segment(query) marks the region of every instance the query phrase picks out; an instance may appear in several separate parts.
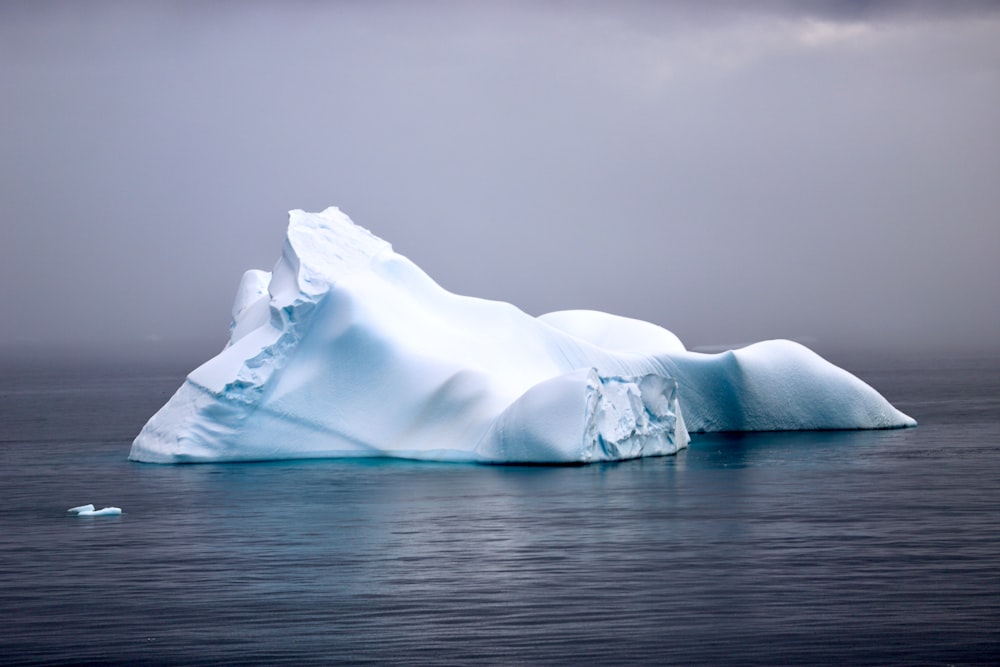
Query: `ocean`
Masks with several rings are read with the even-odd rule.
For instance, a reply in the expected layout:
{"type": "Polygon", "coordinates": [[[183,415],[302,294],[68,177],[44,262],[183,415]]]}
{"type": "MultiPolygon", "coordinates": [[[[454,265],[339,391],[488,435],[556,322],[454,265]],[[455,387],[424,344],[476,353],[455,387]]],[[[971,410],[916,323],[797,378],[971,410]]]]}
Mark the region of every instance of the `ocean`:
{"type": "Polygon", "coordinates": [[[381,460],[350,460],[172,466],[130,463],[128,448],[143,423],[177,388],[194,361],[6,358],[0,368],[0,664],[290,664],[713,665],[1000,664],[1000,355],[900,353],[889,355],[840,354],[829,358],[868,381],[921,425],[914,429],[883,431],[695,435],[689,449],[670,457],[577,467],[484,466],[381,460]],[[65,509],[87,503],[122,507],[118,517],[73,517],[65,509]]]}

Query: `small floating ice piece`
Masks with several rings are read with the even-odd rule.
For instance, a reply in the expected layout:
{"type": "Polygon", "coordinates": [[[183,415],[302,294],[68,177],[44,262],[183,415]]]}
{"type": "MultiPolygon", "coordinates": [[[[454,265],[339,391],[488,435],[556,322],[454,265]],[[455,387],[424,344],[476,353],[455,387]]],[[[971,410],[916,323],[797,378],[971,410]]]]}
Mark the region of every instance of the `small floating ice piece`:
{"type": "Polygon", "coordinates": [[[78,513],[78,516],[114,516],[122,514],[122,510],[117,507],[105,507],[99,510],[89,510],[78,513]]]}
{"type": "Polygon", "coordinates": [[[73,512],[78,516],[114,516],[123,514],[121,508],[115,507],[105,507],[99,510],[95,510],[93,505],[89,503],[89,505],[73,508],[68,511],[73,512]]]}

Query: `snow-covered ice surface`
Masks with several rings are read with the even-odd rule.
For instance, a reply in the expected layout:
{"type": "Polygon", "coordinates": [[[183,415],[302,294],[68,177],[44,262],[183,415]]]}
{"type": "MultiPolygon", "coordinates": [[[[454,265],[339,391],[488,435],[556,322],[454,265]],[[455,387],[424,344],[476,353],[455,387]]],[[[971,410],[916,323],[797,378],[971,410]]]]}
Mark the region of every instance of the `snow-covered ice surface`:
{"type": "Polygon", "coordinates": [[[510,304],[456,295],[444,290],[414,264],[334,207],[319,213],[292,211],[282,254],[271,273],[252,269],[243,276],[234,302],[230,341],[221,353],[192,372],[174,396],[149,421],[132,444],[131,460],[164,463],[381,456],[490,463],[582,463],[671,454],[688,445],[689,431],[889,428],[915,425],[867,384],[791,341],[769,341],[721,354],[689,353],[675,335],[654,324],[593,311],[564,311],[533,318],[510,304]]]}

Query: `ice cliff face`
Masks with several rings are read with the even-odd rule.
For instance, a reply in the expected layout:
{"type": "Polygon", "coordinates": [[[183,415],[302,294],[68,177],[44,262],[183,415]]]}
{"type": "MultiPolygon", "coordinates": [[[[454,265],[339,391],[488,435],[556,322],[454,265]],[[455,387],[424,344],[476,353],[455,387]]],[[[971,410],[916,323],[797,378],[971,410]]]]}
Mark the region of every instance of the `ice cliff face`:
{"type": "Polygon", "coordinates": [[[721,355],[690,354],[673,334],[653,324],[590,311],[567,311],[534,318],[510,305],[447,293],[411,262],[333,207],[319,214],[292,211],[283,252],[272,272],[247,271],[234,302],[230,341],[221,353],[191,373],[172,399],[151,418],[133,443],[130,459],[151,462],[193,462],[372,456],[493,463],[606,461],[674,453],[688,443],[688,431],[892,427],[914,424],[864,383],[793,342],[771,341],[721,355]]]}

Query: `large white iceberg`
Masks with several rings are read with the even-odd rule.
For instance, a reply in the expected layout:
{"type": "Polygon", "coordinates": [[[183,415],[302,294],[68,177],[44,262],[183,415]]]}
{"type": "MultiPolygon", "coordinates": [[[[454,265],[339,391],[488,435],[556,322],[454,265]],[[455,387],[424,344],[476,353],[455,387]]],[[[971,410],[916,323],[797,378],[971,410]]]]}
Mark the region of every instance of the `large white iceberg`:
{"type": "Polygon", "coordinates": [[[889,428],[915,425],[867,384],[791,341],[769,341],[718,354],[689,353],[675,335],[654,324],[593,311],[564,311],[533,318],[510,304],[456,295],[444,290],[414,264],[334,207],[319,213],[292,211],[282,255],[271,273],[253,270],[244,274],[234,304],[230,341],[221,353],[192,372],[174,396],[149,421],[132,444],[131,460],[164,463],[387,456],[429,460],[493,463],[582,463],[671,454],[687,445],[690,431],[889,428]]]}

